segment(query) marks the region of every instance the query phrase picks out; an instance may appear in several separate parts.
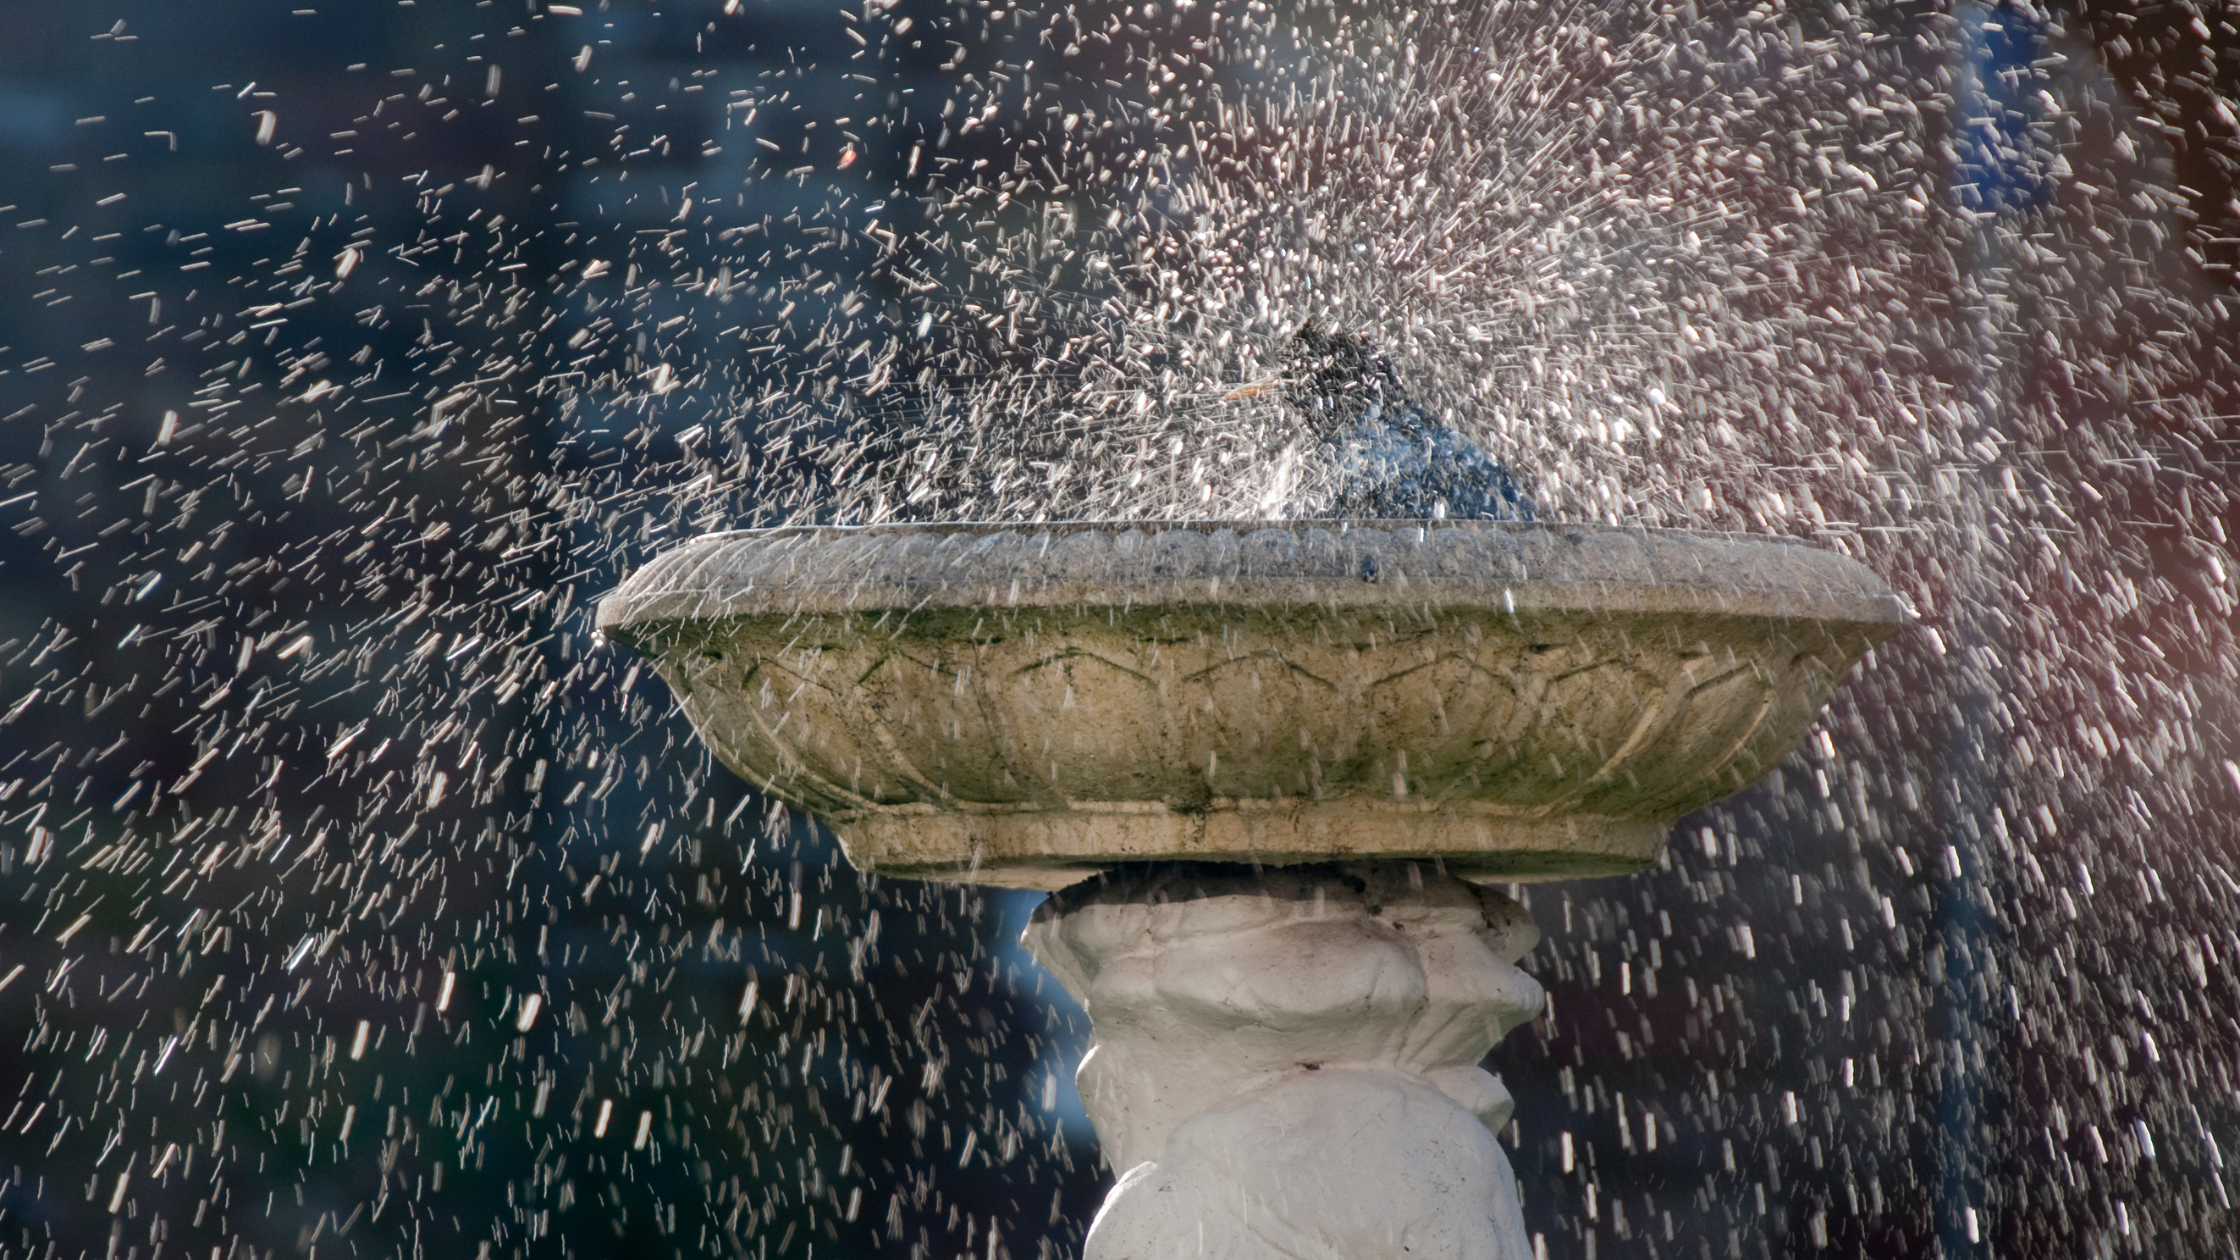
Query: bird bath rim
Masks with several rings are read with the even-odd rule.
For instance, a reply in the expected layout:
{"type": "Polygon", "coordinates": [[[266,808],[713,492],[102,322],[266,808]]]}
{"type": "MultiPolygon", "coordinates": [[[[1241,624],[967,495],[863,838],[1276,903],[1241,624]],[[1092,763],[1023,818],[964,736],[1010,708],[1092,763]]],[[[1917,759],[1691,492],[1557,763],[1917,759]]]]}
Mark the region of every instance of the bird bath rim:
{"type": "MultiPolygon", "coordinates": [[[[674,546],[640,567],[598,602],[594,626],[603,636],[653,621],[757,614],[777,610],[774,594],[786,592],[786,612],[865,612],[983,606],[989,563],[946,575],[911,573],[906,583],[876,574],[786,574],[783,583],[744,583],[722,592],[720,607],[706,605],[711,591],[670,586],[685,556],[732,543],[871,543],[881,539],[977,537],[983,544],[1004,535],[1037,542],[1036,562],[1068,537],[1185,534],[1213,538],[1277,531],[1326,535],[1336,545],[1315,569],[1282,575],[1236,571],[1252,558],[1234,551],[1193,557],[1167,556],[1165,571],[1127,576],[1163,584],[1165,602],[1249,604],[1329,604],[1321,584],[1335,584],[1345,605],[1420,604],[1428,596],[1499,586],[1518,608],[1610,608],[1626,587],[1665,587],[1667,609],[1903,628],[1914,616],[1899,596],[1859,562],[1790,536],[1597,523],[1447,519],[1213,519],[1171,521],[1096,520],[799,525],[708,532],[674,546]],[[1474,575],[1393,570],[1384,564],[1390,552],[1428,543],[1432,532],[1451,537],[1465,533],[1531,542],[1640,541],[1629,556],[1602,547],[1602,566],[1564,572],[1562,558],[1543,550],[1517,568],[1474,575]],[[1706,544],[1721,549],[1721,571],[1709,580],[1645,560],[1677,543],[1686,552],[1706,544]],[[1557,559],[1557,572],[1532,572],[1529,560],[1557,559]],[[1379,562],[1374,572],[1361,571],[1364,557],[1379,562]]],[[[1151,601],[1101,598],[1077,581],[1017,567],[1015,553],[1003,575],[1021,583],[992,602],[1010,608],[1151,601]]]]}

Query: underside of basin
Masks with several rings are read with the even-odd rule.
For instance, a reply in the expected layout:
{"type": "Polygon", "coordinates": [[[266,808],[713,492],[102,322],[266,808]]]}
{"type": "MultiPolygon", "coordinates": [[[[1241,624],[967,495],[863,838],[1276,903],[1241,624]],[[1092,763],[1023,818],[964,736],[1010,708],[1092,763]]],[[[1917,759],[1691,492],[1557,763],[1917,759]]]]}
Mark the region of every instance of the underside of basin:
{"type": "Polygon", "coordinates": [[[599,605],[599,629],[649,657],[720,760],[766,790],[827,820],[858,866],[897,875],[1059,888],[1119,863],[1189,860],[1285,865],[1346,859],[1422,859],[1469,878],[1515,880],[1623,873],[1649,865],[1679,815],[1744,787],[1790,751],[1858,656],[1904,623],[1903,605],[1864,565],[1783,539],[1585,526],[1381,521],[899,526],[752,531],[705,536],[654,560],[599,605]]]}

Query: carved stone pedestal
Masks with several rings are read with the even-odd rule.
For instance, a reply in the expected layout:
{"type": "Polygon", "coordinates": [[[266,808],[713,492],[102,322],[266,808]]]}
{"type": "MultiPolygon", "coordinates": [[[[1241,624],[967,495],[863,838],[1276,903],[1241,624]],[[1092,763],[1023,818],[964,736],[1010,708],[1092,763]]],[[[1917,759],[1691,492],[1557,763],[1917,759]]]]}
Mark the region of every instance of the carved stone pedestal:
{"type": "Polygon", "coordinates": [[[1537,935],[1515,903],[1465,882],[1620,874],[1649,867],[1677,817],[1745,786],[1792,749],[1855,660],[1907,621],[1898,597],[1858,562],[1784,540],[1595,526],[1439,521],[1243,521],[782,529],[707,536],[660,556],[599,604],[599,629],[650,658],[712,750],[742,776],[832,825],[855,864],[891,875],[1061,889],[1033,921],[1030,948],[1087,1005],[1099,1040],[1080,1082],[1119,1182],[1089,1234],[1086,1260],[1527,1260],[1515,1180],[1493,1132],[1507,1117],[1508,1092],[1477,1064],[1497,1038],[1541,1009],[1540,986],[1512,965],[1537,935]]]}
{"type": "Polygon", "coordinates": [[[1078,1072],[1082,1096],[1119,1180],[1088,1234],[1084,1260],[1166,1260],[1171,1257],[1304,1260],[1418,1257],[1424,1260],[1525,1260],[1531,1255],[1509,1161],[1494,1136],[1512,1112],[1509,1091],[1479,1064],[1497,1039],[1541,1010],[1542,987],[1513,964],[1539,937],[1529,915],[1509,897],[1436,872],[1429,864],[1396,862],[1264,870],[1216,865],[1128,868],[1058,894],[1038,910],[1025,938],[1031,951],[1088,1009],[1097,1041],[1078,1072]]]}

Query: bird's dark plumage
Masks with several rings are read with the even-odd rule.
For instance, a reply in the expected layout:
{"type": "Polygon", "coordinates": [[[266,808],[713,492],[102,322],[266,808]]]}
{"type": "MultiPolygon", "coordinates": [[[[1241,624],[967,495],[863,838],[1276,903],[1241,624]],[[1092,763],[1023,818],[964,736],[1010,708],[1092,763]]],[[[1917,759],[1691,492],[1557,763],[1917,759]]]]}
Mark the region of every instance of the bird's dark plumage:
{"type": "Polygon", "coordinates": [[[1443,422],[1409,396],[1388,360],[1356,337],[1318,331],[1310,325],[1300,329],[1285,347],[1279,389],[1284,404],[1304,423],[1310,453],[1306,474],[1285,509],[1298,517],[1348,519],[1480,519],[1530,521],[1534,508],[1505,467],[1469,438],[1443,422]]]}

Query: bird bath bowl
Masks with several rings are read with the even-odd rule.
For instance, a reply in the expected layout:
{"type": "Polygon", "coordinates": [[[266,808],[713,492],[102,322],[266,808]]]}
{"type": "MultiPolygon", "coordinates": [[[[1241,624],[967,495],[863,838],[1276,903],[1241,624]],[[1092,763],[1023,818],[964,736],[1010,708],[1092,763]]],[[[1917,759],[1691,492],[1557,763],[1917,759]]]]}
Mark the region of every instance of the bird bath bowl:
{"type": "Polygon", "coordinates": [[[599,605],[599,630],[649,657],[722,762],[764,789],[827,820],[857,866],[893,875],[1059,888],[1117,863],[1186,860],[1284,865],[1345,859],[1423,859],[1469,878],[1513,880],[1627,873],[1649,866],[1677,817],[1745,786],[1787,754],[1857,657],[1904,620],[1897,597],[1857,562],[1784,540],[1603,527],[1451,522],[1220,523],[780,529],[708,535],[660,556],[599,605]]]}
{"type": "Polygon", "coordinates": [[[1858,562],[1788,540],[1614,527],[1457,521],[1233,522],[782,528],[709,535],[656,558],[598,606],[600,632],[648,657],[720,760],[765,790],[826,820],[858,867],[898,876],[1060,889],[1028,929],[1028,947],[1087,1006],[1099,1040],[1081,1069],[1083,1096],[1121,1180],[1088,1236],[1086,1260],[1142,1260],[1183,1248],[1236,1256],[1527,1257],[1507,1160],[1490,1135],[1508,1115],[1508,1093],[1477,1064],[1500,1034],[1539,1012],[1540,987],[1513,964],[1538,937],[1520,906],[1482,883],[1629,873],[1650,866],[1678,817],[1746,786],[1788,753],[1859,656],[1906,621],[1898,597],[1858,562]]]}

